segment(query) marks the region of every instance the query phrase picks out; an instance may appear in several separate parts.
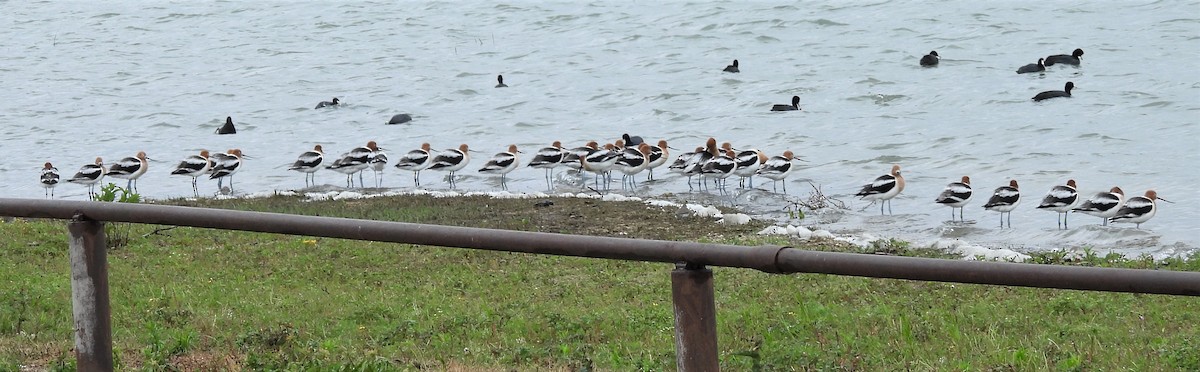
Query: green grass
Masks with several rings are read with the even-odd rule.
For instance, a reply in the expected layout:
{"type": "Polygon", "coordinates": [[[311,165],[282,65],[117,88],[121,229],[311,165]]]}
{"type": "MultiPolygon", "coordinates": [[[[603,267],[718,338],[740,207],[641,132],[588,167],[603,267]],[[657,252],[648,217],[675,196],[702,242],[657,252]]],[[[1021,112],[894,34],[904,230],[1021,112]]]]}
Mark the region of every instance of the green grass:
{"type": "MultiPolygon", "coordinates": [[[[128,242],[109,251],[114,340],[120,369],[163,370],[316,370],[355,371],[412,370],[670,370],[675,368],[669,273],[673,265],[533,255],[203,229],[114,224],[110,233],[127,234],[128,242]]],[[[1057,370],[1200,370],[1200,301],[1193,298],[906,281],[818,275],[771,275],[751,270],[715,268],[720,361],[725,370],[1057,370]]],[[[209,207],[550,232],[755,245],[783,244],[823,250],[947,257],[945,252],[889,241],[866,249],[829,243],[812,244],[754,235],[763,225],[725,226],[704,219],[675,217],[674,210],[658,211],[637,203],[609,203],[578,199],[554,199],[554,207],[535,208],[536,200],[408,197],[306,203],[292,197],[168,203],[209,207]]],[[[65,222],[19,220],[1,224],[0,259],[0,372],[30,365],[49,370],[73,370],[70,291],[65,222]]],[[[1040,263],[1200,271],[1200,257],[1161,262],[1098,253],[1077,257],[1051,251],[1033,256],[1040,263]]]]}

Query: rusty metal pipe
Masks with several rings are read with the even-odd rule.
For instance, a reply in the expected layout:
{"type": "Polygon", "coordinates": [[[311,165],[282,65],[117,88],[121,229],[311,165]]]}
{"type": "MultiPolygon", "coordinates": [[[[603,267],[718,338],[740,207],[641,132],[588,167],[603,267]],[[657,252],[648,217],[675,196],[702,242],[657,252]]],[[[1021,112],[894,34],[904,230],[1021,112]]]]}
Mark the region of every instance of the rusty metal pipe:
{"type": "Polygon", "coordinates": [[[109,203],[103,202],[0,198],[0,215],[68,219],[78,212],[96,220],[199,227],[415,244],[514,252],[671,263],[687,262],[694,265],[751,268],[771,273],[821,273],[870,277],[1087,290],[1200,296],[1200,273],[1157,270],[1143,270],[984,262],[808,251],[774,246],[748,247],[729,245],[584,236],[417,224],[160,205],[109,203]]]}

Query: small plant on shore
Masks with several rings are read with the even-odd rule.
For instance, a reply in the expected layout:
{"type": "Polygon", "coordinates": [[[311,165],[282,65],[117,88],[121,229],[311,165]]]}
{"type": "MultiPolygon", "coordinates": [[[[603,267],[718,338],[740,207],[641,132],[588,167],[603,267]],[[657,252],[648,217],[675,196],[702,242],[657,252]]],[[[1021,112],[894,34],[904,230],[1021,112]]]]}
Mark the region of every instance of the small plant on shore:
{"type": "MultiPolygon", "coordinates": [[[[101,187],[101,191],[97,196],[97,200],[108,202],[131,203],[140,203],[140,194],[131,191],[131,190],[117,186],[113,183],[109,183],[101,187]]],[[[130,224],[108,223],[105,227],[105,232],[109,249],[113,249],[125,246],[129,241],[129,236],[130,224]]]]}

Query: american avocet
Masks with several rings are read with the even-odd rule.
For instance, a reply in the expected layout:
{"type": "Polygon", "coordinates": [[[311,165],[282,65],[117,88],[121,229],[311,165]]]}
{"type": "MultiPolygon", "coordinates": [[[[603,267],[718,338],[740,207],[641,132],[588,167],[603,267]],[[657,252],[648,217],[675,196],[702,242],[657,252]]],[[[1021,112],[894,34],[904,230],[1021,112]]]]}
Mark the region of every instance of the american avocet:
{"type": "Polygon", "coordinates": [[[753,176],[769,158],[761,151],[757,149],[748,149],[737,152],[735,159],[737,163],[737,167],[734,172],[734,175],[741,177],[744,187],[753,188],[753,176]],[[748,186],[744,184],[748,182],[748,186]]]}
{"type": "Polygon", "coordinates": [[[1075,87],[1073,82],[1067,82],[1064,87],[1064,90],[1058,90],[1044,91],[1035,95],[1032,99],[1035,101],[1040,101],[1053,98],[1064,97],[1071,97],[1071,90],[1075,87]]]}
{"type": "Polygon", "coordinates": [[[419,187],[420,183],[419,178],[420,171],[425,169],[432,165],[434,156],[431,152],[431,145],[428,143],[423,143],[420,148],[410,151],[401,157],[395,165],[396,168],[414,172],[414,187],[419,187]]]}
{"type": "Polygon", "coordinates": [[[668,167],[670,171],[678,173],[684,173],[687,169],[691,167],[692,158],[698,154],[705,151],[703,147],[696,147],[693,152],[687,152],[679,155],[668,167]]]}
{"type": "Polygon", "coordinates": [[[115,178],[127,179],[127,185],[126,189],[132,192],[136,192],[136,180],[148,170],[147,158],[145,152],[138,152],[135,157],[127,157],[110,166],[107,175],[115,178]]]}
{"type": "Polygon", "coordinates": [[[1091,198],[1082,203],[1079,207],[1073,208],[1072,211],[1083,212],[1083,213],[1102,218],[1102,225],[1107,226],[1110,218],[1115,216],[1123,204],[1125,200],[1123,191],[1118,187],[1114,187],[1108,192],[1097,193],[1091,198]]]}
{"type": "Polygon", "coordinates": [[[582,158],[583,158],[598,150],[600,145],[595,141],[589,141],[586,145],[566,150],[566,153],[563,158],[562,164],[570,164],[574,163],[578,164],[578,170],[582,170],[582,158]]]}
{"type": "Polygon", "coordinates": [[[1067,229],[1067,214],[1079,199],[1075,180],[1071,179],[1064,185],[1059,185],[1052,188],[1043,199],[1037,208],[1057,212],[1056,219],[1059,228],[1067,229]]]}
{"type": "Polygon", "coordinates": [[[772,106],[771,111],[794,111],[801,110],[798,105],[800,100],[799,96],[793,96],[790,105],[786,104],[776,104],[772,106]]]}
{"type": "Polygon", "coordinates": [[[498,84],[494,87],[496,88],[500,88],[509,87],[504,83],[503,79],[503,77],[502,75],[498,75],[497,78],[497,80],[498,84]]]}
{"type": "Polygon", "coordinates": [[[1161,200],[1170,202],[1157,196],[1157,193],[1153,190],[1147,190],[1144,195],[1130,198],[1118,211],[1115,216],[1110,218],[1111,222],[1135,223],[1140,230],[1140,224],[1145,222],[1151,218],[1156,214],[1156,200],[1161,200]]]}
{"type": "Polygon", "coordinates": [[[232,175],[239,171],[242,164],[243,153],[241,149],[231,149],[224,153],[215,154],[212,158],[213,162],[210,178],[218,180],[218,190],[223,193],[224,192],[223,179],[228,177],[229,181],[229,190],[231,194],[233,189],[232,175]]]}
{"type": "Polygon", "coordinates": [[[323,101],[318,103],[314,109],[318,109],[326,107],[331,107],[339,105],[339,100],[337,97],[333,97],[331,101],[323,101]]]}
{"type": "Polygon", "coordinates": [[[496,154],[487,162],[483,168],[479,169],[479,173],[492,174],[496,174],[500,175],[501,187],[507,191],[506,174],[516,169],[519,163],[518,154],[520,152],[515,144],[511,144],[506,152],[500,152],[496,154]]]}
{"type": "Polygon", "coordinates": [[[891,213],[891,199],[898,195],[902,191],[905,186],[905,181],[900,171],[900,165],[893,165],[891,173],[878,177],[870,183],[863,186],[856,196],[860,196],[863,200],[880,201],[881,205],[881,216],[883,213],[885,203],[888,207],[888,213],[891,213]]]}
{"type": "Polygon", "coordinates": [[[553,189],[553,168],[557,167],[562,162],[568,153],[563,149],[560,141],[554,141],[551,146],[541,148],[531,160],[527,166],[546,170],[544,178],[546,179],[548,189],[553,189]]]}
{"type": "Polygon", "coordinates": [[[669,147],[666,140],[659,140],[657,145],[650,145],[649,163],[647,165],[648,176],[647,180],[653,180],[653,169],[662,166],[669,158],[669,147]]]}
{"type": "Polygon", "coordinates": [[[623,189],[627,184],[631,189],[636,187],[636,174],[646,169],[649,163],[650,146],[645,143],[641,143],[635,148],[631,147],[624,150],[619,157],[616,163],[619,170],[624,174],[623,179],[623,189]]]}
{"type": "Polygon", "coordinates": [[[292,165],[288,169],[305,173],[306,188],[310,185],[310,177],[312,180],[312,185],[315,186],[315,172],[319,170],[320,166],[323,161],[324,155],[322,146],[318,144],[314,146],[313,150],[302,153],[292,165]]]}
{"type": "Polygon", "coordinates": [[[710,137],[706,142],[705,147],[703,152],[699,152],[695,156],[691,158],[690,165],[682,174],[689,176],[689,189],[691,189],[690,181],[692,176],[699,176],[697,182],[697,188],[705,189],[704,180],[704,167],[708,162],[717,157],[720,153],[716,145],[716,140],[710,137]]]}
{"type": "Polygon", "coordinates": [[[470,162],[470,151],[467,144],[461,144],[459,148],[455,149],[448,149],[441,152],[435,157],[429,169],[434,170],[444,171],[448,172],[448,181],[451,189],[455,188],[455,182],[454,178],[455,172],[465,167],[470,162]]]}
{"type": "Polygon", "coordinates": [[[604,148],[597,150],[585,157],[581,160],[583,169],[596,174],[596,189],[608,189],[608,186],[611,181],[608,177],[610,171],[617,161],[621,154],[620,152],[616,150],[616,146],[610,143],[604,145],[604,148]],[[603,187],[598,184],[602,178],[605,183],[603,187]]]}
{"type": "MultiPolygon", "coordinates": [[[[760,176],[773,180],[773,191],[777,191],[777,182],[786,179],[795,168],[792,160],[799,160],[792,151],[788,150],[783,152],[782,156],[774,156],[767,160],[757,172],[760,176]]],[[[784,192],[786,195],[786,182],[784,182],[784,192]]]]}
{"type": "Polygon", "coordinates": [[[953,223],[953,209],[957,208],[960,210],[959,217],[959,221],[964,221],[963,212],[963,207],[971,198],[973,194],[973,190],[970,184],[970,180],[968,176],[963,176],[960,182],[953,182],[948,184],[944,190],[935,200],[935,202],[947,206],[951,208],[951,220],[953,223]]]}
{"type": "Polygon", "coordinates": [[[352,177],[354,173],[358,173],[360,177],[360,187],[365,187],[362,178],[361,172],[370,166],[370,160],[373,153],[379,149],[375,141],[369,141],[366,146],[355,148],[344,154],[327,167],[327,169],[333,170],[347,175],[348,187],[353,187],[352,177]]]}
{"type": "Polygon", "coordinates": [[[374,172],[376,180],[376,188],[382,187],[382,178],[383,170],[385,169],[388,162],[388,156],[384,150],[377,147],[376,146],[369,156],[368,161],[369,166],[374,172]]]}
{"type": "Polygon", "coordinates": [[[194,195],[198,196],[197,178],[209,172],[213,163],[209,160],[209,152],[206,150],[201,150],[198,155],[191,155],[182,160],[171,173],[173,175],[182,175],[191,177],[193,187],[194,195]]]}
{"type": "Polygon", "coordinates": [[[988,210],[1000,212],[1001,221],[1000,226],[1004,228],[1004,214],[1008,213],[1008,225],[1011,229],[1011,211],[1015,209],[1021,200],[1017,180],[1010,180],[1009,186],[1002,186],[995,189],[993,194],[988,201],[983,207],[988,210]]]}
{"type": "Polygon", "coordinates": [[[739,62],[737,59],[733,60],[732,64],[726,66],[723,70],[723,72],[739,73],[740,71],[739,66],[739,62]]]}
{"type": "Polygon", "coordinates": [[[706,175],[712,175],[720,190],[724,190],[726,186],[726,180],[737,170],[738,166],[736,159],[736,153],[731,148],[726,148],[723,154],[715,157],[711,159],[703,165],[702,172],[706,175]]]}
{"type": "Polygon", "coordinates": [[[101,156],[95,159],[94,164],[88,164],[81,167],[73,177],[67,180],[67,182],[89,186],[89,199],[93,199],[95,195],[94,189],[94,185],[100,182],[106,173],[101,156]]]}
{"type": "Polygon", "coordinates": [[[1045,70],[1044,59],[1040,58],[1037,63],[1029,64],[1021,67],[1016,70],[1017,74],[1031,73],[1038,72],[1044,72],[1045,70]]]}
{"type": "Polygon", "coordinates": [[[1084,53],[1082,49],[1076,48],[1071,55],[1060,54],[1058,55],[1052,55],[1045,58],[1045,65],[1050,66],[1056,64],[1062,64],[1081,65],[1081,58],[1084,53]]]}
{"type": "Polygon", "coordinates": [[[236,129],[232,121],[232,117],[227,117],[226,121],[222,126],[217,129],[216,133],[221,135],[228,134],[236,134],[236,129]]]}
{"type": "Polygon", "coordinates": [[[935,51],[931,51],[929,54],[922,56],[919,62],[919,66],[932,67],[936,66],[940,63],[940,58],[939,54],[935,51]]]}
{"type": "Polygon", "coordinates": [[[57,169],[50,162],[46,162],[40,174],[40,183],[45,189],[45,193],[47,197],[52,198],[54,197],[54,189],[59,182],[60,176],[57,169]]]}

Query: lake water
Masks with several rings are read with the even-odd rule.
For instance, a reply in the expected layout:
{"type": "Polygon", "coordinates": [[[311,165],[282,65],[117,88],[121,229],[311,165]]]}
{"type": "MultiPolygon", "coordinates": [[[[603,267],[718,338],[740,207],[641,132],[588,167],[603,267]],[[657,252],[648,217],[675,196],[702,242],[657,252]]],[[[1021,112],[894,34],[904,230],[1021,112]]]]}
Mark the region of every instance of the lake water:
{"type": "MultiPolygon", "coordinates": [[[[789,5],[739,2],[521,2],[504,4],[379,2],[18,2],[5,4],[0,60],[0,185],[6,197],[43,197],[37,178],[42,162],[52,161],[66,177],[98,155],[110,162],[144,151],[154,160],[138,188],[148,198],[191,196],[190,179],[167,175],[176,162],[202,149],[241,148],[250,158],[234,179],[237,194],[303,188],[303,175],[285,169],[298,155],[319,143],[333,156],[375,139],[395,157],[425,141],[444,149],[466,143],[479,152],[457,185],[461,190],[496,190],[498,181],[475,172],[490,155],[516,143],[528,159],[536,149],[559,139],[572,148],[592,139],[607,143],[628,132],[690,150],[710,137],[774,154],[790,149],[807,160],[789,182],[790,197],[764,191],[690,192],[684,178],[661,170],[633,194],[738,206],[767,217],[778,217],[788,198],[808,197],[810,181],[849,205],[849,211],[813,214],[800,223],[841,232],[901,238],[921,244],[950,239],[1019,250],[1094,247],[1097,251],[1168,256],[1194,252],[1200,244],[1200,3],[1193,1],[1096,2],[1092,1],[914,2],[807,2],[789,5]],[[1034,209],[1046,191],[1072,177],[1086,197],[1119,185],[1132,197],[1152,188],[1174,204],[1160,204],[1158,215],[1137,230],[1131,225],[1100,227],[1099,218],[1073,213],[1070,231],[1056,230],[1054,213],[1034,209]],[[878,207],[852,197],[859,187],[890,169],[900,163],[909,185],[893,203],[894,216],[878,216],[878,207]],[[950,209],[932,202],[944,185],[969,174],[977,193],[966,209],[967,225],[948,224],[950,209]],[[1020,181],[1025,201],[1012,215],[1013,229],[999,229],[998,214],[981,208],[991,191],[1013,179],[1020,181]],[[1016,75],[1017,67],[1078,48],[1085,50],[1082,67],[1053,65],[1043,74],[1016,75]],[[1072,98],[1033,103],[1030,98],[1039,91],[1059,89],[1069,80],[1077,85],[1072,98]],[[802,112],[768,112],[772,103],[786,103],[793,94],[801,97],[802,112]],[[919,68],[916,60],[932,49],[944,57],[939,68],[919,68]],[[213,134],[227,115],[233,117],[240,133],[228,137],[213,134]],[[406,125],[382,125],[396,113],[411,113],[416,120],[406,125]],[[344,106],[314,111],[314,104],[336,96],[344,106]],[[740,75],[720,72],[735,57],[742,63],[740,75]],[[503,74],[510,89],[494,89],[496,74],[503,74]]],[[[512,192],[545,192],[542,170],[523,168],[509,174],[512,192]]],[[[383,182],[386,188],[413,188],[410,174],[389,167],[383,182]]],[[[57,188],[58,198],[86,199],[86,188],[66,183],[57,188]]],[[[344,185],[343,175],[323,170],[316,176],[323,189],[344,185]]],[[[582,181],[561,171],[558,192],[578,191],[582,181]]],[[[424,172],[423,188],[446,189],[437,172],[424,172]]],[[[216,193],[216,183],[204,179],[199,187],[206,196],[216,193]]]]}

